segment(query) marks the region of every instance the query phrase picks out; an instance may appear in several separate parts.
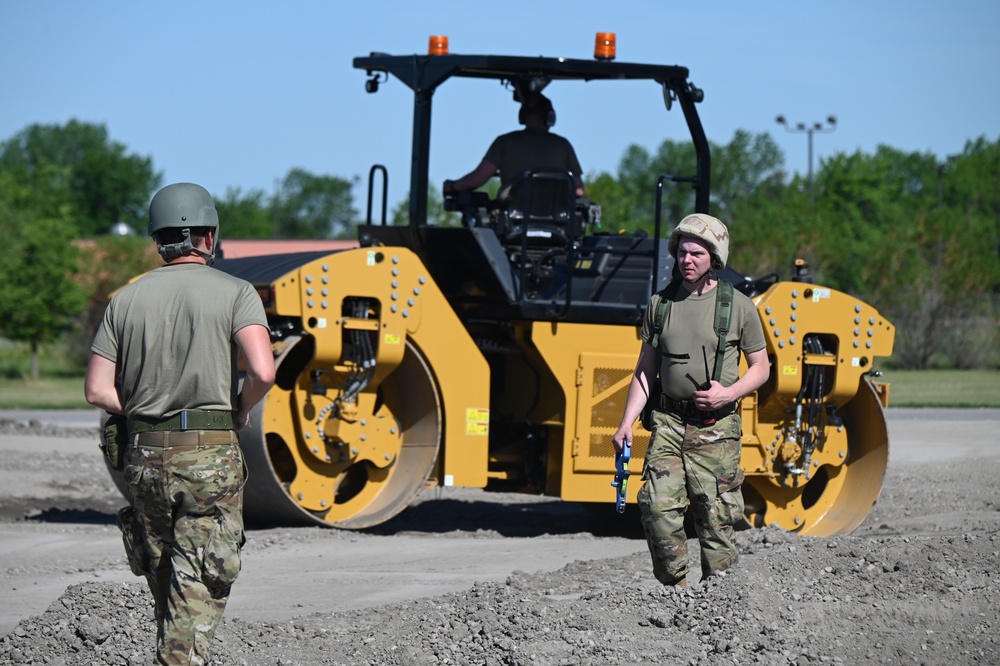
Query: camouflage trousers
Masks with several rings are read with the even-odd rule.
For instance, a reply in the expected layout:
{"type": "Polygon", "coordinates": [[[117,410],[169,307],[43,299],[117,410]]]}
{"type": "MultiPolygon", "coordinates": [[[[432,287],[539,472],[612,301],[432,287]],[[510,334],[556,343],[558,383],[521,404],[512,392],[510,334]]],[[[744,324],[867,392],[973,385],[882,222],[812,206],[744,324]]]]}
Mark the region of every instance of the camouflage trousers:
{"type": "Polygon", "coordinates": [[[227,603],[231,587],[241,568],[240,550],[244,542],[242,510],[245,470],[236,432],[216,430],[145,432],[132,437],[126,452],[124,473],[130,505],[119,512],[118,520],[132,572],[145,577],[154,598],[157,627],[156,664],[208,664],[210,644],[227,603]]]}
{"type": "Polygon", "coordinates": [[[675,584],[686,578],[689,569],[684,519],[688,506],[692,508],[695,528],[700,546],[702,576],[709,576],[736,563],[737,553],[733,543],[734,525],[742,519],[744,504],[740,487],[745,477],[740,464],[741,421],[738,414],[729,415],[708,426],[693,425],[676,415],[658,411],[653,414],[654,426],[644,463],[642,477],[644,482],[638,494],[641,519],[652,561],[655,578],[666,585],[675,584]]]}

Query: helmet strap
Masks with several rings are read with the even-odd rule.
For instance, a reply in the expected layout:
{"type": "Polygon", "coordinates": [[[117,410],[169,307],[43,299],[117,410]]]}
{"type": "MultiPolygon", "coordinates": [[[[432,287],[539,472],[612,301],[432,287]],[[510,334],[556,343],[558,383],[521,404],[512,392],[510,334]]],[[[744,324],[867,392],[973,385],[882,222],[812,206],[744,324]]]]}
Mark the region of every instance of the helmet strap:
{"type": "Polygon", "coordinates": [[[714,268],[709,268],[706,272],[702,274],[695,280],[689,280],[685,278],[682,278],[685,284],[689,286],[689,291],[699,293],[703,292],[705,288],[709,287],[715,278],[715,273],[714,268]]]}
{"type": "Polygon", "coordinates": [[[169,262],[186,255],[194,254],[204,259],[207,265],[211,266],[214,262],[214,245],[212,253],[207,253],[194,247],[191,241],[189,228],[183,228],[181,232],[184,240],[182,242],[165,245],[157,244],[157,250],[160,255],[165,261],[169,262]]]}
{"type": "Polygon", "coordinates": [[[207,253],[203,251],[196,249],[192,249],[192,253],[197,255],[206,260],[206,265],[211,266],[213,265],[215,257],[214,253],[207,253]]]}
{"type": "Polygon", "coordinates": [[[708,276],[710,278],[712,273],[712,269],[710,268],[696,278],[692,280],[686,279],[688,278],[683,278],[684,282],[691,284],[696,284],[700,282],[708,276]]]}

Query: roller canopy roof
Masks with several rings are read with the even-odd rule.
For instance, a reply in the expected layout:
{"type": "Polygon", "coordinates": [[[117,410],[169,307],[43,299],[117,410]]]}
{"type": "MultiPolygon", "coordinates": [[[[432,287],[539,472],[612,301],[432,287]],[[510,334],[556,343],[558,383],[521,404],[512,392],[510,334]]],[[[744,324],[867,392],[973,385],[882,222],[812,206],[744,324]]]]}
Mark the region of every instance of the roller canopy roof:
{"type": "Polygon", "coordinates": [[[619,80],[624,79],[651,80],[681,88],[689,73],[685,66],[638,64],[604,60],[589,60],[540,57],[477,55],[443,55],[439,56],[419,55],[394,56],[382,53],[373,53],[366,57],[354,58],[354,67],[370,71],[383,71],[391,74],[415,90],[433,87],[450,77],[498,79],[521,79],[539,77],[552,80],[619,80]]]}

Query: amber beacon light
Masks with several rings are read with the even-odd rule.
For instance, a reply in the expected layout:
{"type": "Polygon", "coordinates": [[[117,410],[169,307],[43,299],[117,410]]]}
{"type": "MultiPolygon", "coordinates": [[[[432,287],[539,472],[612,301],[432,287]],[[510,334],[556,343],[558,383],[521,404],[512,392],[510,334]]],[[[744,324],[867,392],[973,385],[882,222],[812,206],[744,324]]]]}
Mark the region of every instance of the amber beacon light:
{"type": "Polygon", "coordinates": [[[439,56],[440,55],[448,55],[449,49],[449,41],[447,36],[436,35],[429,37],[429,46],[428,51],[429,55],[439,56]]]}
{"type": "Polygon", "coordinates": [[[599,60],[613,60],[616,56],[616,34],[611,32],[597,32],[595,42],[594,57],[599,60]]]}

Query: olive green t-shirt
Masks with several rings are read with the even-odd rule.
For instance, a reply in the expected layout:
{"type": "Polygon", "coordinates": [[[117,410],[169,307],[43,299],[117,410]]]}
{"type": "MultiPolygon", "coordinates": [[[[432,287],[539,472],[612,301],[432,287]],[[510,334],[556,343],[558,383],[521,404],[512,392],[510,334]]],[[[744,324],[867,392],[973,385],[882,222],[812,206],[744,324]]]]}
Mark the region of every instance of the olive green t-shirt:
{"type": "MultiPolygon", "coordinates": [[[[714,328],[715,308],[718,286],[701,295],[694,295],[681,286],[665,321],[660,339],[660,376],[663,393],[677,400],[690,399],[692,392],[713,376],[718,338],[714,328]]],[[[740,355],[759,351],[766,346],[762,325],[753,302],[741,292],[734,290],[733,309],[720,382],[724,386],[730,386],[738,380],[740,355]]],[[[640,335],[643,342],[653,345],[654,318],[657,305],[660,301],[659,294],[655,294],[647,306],[640,335]]]]}
{"type": "Polygon", "coordinates": [[[110,302],[92,346],[92,352],[116,363],[121,383],[121,394],[127,417],[165,418],[186,410],[233,410],[237,404],[237,347],[234,335],[247,325],[268,325],[260,298],[248,282],[201,264],[176,264],[161,267],[122,288],[110,302]]]}
{"type": "Polygon", "coordinates": [[[544,130],[526,129],[508,133],[497,137],[488,150],[484,159],[496,166],[499,171],[501,179],[501,187],[506,187],[527,171],[543,168],[553,168],[569,171],[572,175],[582,177],[582,171],[573,147],[568,140],[561,136],[544,130]]]}

